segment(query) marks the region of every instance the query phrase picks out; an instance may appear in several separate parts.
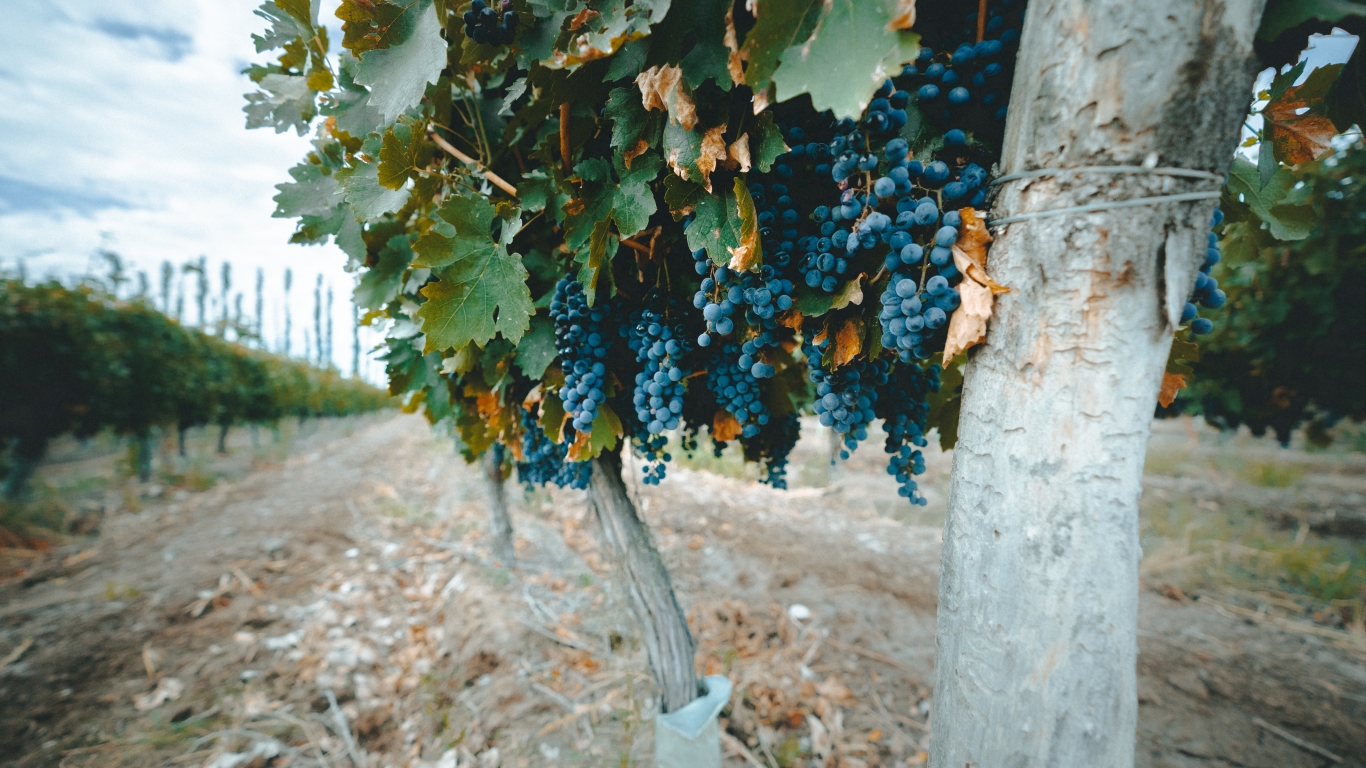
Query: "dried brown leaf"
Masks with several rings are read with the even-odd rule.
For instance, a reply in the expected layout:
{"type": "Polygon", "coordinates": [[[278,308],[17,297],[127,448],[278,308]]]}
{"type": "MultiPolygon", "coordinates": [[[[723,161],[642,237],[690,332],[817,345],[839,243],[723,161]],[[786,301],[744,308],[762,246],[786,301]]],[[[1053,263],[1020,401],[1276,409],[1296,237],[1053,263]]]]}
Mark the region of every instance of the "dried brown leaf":
{"type": "Polygon", "coordinates": [[[1170,407],[1176,398],[1179,391],[1187,386],[1187,380],[1184,376],[1165,371],[1164,372],[1158,399],[1162,407],[1170,407]]]}
{"type": "Polygon", "coordinates": [[[682,71],[679,66],[653,66],[641,73],[634,79],[642,94],[642,104],[647,109],[657,109],[667,112],[672,120],[685,129],[690,130],[696,125],[697,119],[695,105],[682,80],[682,71]]]}
{"type": "Polygon", "coordinates": [[[702,177],[701,182],[710,192],[711,187],[710,176],[719,161],[724,159],[727,155],[727,147],[723,135],[727,126],[723,124],[707,130],[703,137],[699,157],[696,164],[702,177]]]}
{"type": "Polygon", "coordinates": [[[728,71],[735,85],[744,85],[743,58],[739,48],[737,32],[734,24],[733,7],[727,12],[725,19],[726,27],[724,38],[724,43],[729,50],[728,63],[728,71]]]}
{"type": "Polygon", "coordinates": [[[800,331],[803,318],[802,314],[796,309],[792,309],[778,313],[774,318],[778,325],[788,328],[794,331],[800,331]]]}
{"type": "Polygon", "coordinates": [[[751,157],[748,134],[743,134],[728,147],[726,167],[733,170],[737,169],[744,174],[751,170],[751,157]]]}
{"type": "Polygon", "coordinates": [[[741,426],[734,416],[725,411],[719,411],[714,418],[711,433],[713,440],[720,441],[730,441],[739,437],[742,431],[741,426]]]}
{"type": "Polygon", "coordinates": [[[958,287],[961,305],[953,314],[949,324],[943,357],[944,362],[950,361],[961,352],[983,341],[986,335],[987,327],[992,314],[994,297],[992,290],[967,276],[958,287]]]}
{"type": "Polygon", "coordinates": [[[582,431],[576,433],[575,441],[569,446],[567,453],[567,460],[572,461],[581,461],[587,459],[591,453],[591,431],[582,431]]]}
{"type": "Polygon", "coordinates": [[[649,149],[649,145],[648,141],[644,139],[640,139],[634,146],[624,150],[622,154],[624,166],[629,169],[632,161],[637,157],[644,153],[649,149]]]}
{"type": "Polygon", "coordinates": [[[898,0],[894,14],[887,27],[890,30],[909,30],[914,26],[916,19],[916,0],[898,0]]]}
{"type": "Polygon", "coordinates": [[[987,246],[992,240],[987,230],[984,217],[980,216],[974,208],[964,208],[959,211],[962,221],[958,240],[952,247],[953,256],[957,269],[978,283],[991,289],[993,294],[1001,294],[1009,292],[1008,288],[993,281],[986,271],[987,246]]]}
{"type": "Polygon", "coordinates": [[[862,342],[864,334],[864,324],[860,318],[850,318],[836,331],[832,353],[833,367],[843,366],[853,360],[862,350],[862,342]]]}
{"type": "Polygon", "coordinates": [[[1278,152],[1278,157],[1291,165],[1318,159],[1332,150],[1331,140],[1338,132],[1331,120],[1323,114],[1323,96],[1318,94],[1307,96],[1306,83],[1289,87],[1276,99],[1267,104],[1262,113],[1270,133],[1270,137],[1278,152]]]}
{"type": "Polygon", "coordinates": [[[600,12],[589,8],[585,8],[576,14],[570,22],[570,30],[577,30],[594,17],[599,16],[600,12]]]}

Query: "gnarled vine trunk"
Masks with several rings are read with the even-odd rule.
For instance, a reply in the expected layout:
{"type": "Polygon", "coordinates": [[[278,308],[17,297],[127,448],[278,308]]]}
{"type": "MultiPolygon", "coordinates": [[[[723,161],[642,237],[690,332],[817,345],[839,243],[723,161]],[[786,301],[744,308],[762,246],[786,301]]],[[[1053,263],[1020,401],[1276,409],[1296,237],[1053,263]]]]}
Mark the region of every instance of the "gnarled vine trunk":
{"type": "Polygon", "coordinates": [[[152,474],[153,452],[153,445],[151,431],[136,435],[135,440],[135,451],[136,473],[140,482],[149,482],[152,474]]]}
{"type": "Polygon", "coordinates": [[[10,449],[9,461],[4,486],[4,500],[13,502],[21,500],[27,495],[30,481],[46,453],[48,442],[47,438],[23,437],[16,441],[10,449]]]}
{"type": "MultiPolygon", "coordinates": [[[[953,463],[940,586],[931,766],[935,768],[1132,767],[1137,709],[1135,686],[1138,544],[1137,509],[1145,450],[1171,336],[1203,256],[1213,199],[1034,219],[995,230],[988,271],[1012,291],[998,299],[988,338],[966,367],[959,435],[953,463]]],[[[1144,164],[1225,173],[1231,162],[1254,76],[1251,47],[1263,0],[1031,0],[1025,22],[1000,175],[1043,169],[1144,164]]],[[[1218,189],[1218,182],[1156,175],[1065,174],[1006,183],[993,209],[995,217],[1115,200],[1218,189]]]]}
{"type": "Polygon", "coordinates": [[[220,426],[217,443],[217,453],[220,455],[227,455],[227,439],[230,428],[230,423],[222,423],[220,426]]]}
{"type": "Polygon", "coordinates": [[[503,452],[497,443],[493,448],[487,451],[481,459],[490,508],[490,529],[495,557],[500,560],[505,567],[512,567],[516,561],[513,530],[507,505],[503,467],[503,452]]]}
{"type": "Polygon", "coordinates": [[[695,672],[695,645],[688,628],[685,614],[677,602],[668,572],[645,524],[627,493],[622,477],[622,462],[619,452],[605,452],[593,460],[592,480],[588,492],[589,502],[600,525],[603,539],[612,556],[618,583],[626,591],[629,603],[640,625],[652,671],[661,691],[663,712],[673,712],[700,695],[695,672]]]}

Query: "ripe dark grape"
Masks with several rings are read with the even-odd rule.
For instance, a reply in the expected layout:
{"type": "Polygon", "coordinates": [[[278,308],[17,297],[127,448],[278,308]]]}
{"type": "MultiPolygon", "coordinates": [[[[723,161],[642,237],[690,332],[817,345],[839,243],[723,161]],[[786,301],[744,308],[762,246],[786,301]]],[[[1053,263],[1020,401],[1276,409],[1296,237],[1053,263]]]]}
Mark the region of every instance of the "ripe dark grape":
{"type": "MultiPolygon", "coordinates": [[[[663,432],[679,429],[684,403],[684,380],[690,372],[680,362],[692,350],[681,325],[669,327],[666,313],[648,306],[632,315],[630,324],[623,328],[630,349],[636,353],[636,360],[645,366],[635,377],[633,400],[640,429],[632,440],[645,459],[644,480],[645,484],[658,484],[665,475],[664,463],[672,458],[664,449],[668,442],[663,432]]],[[[672,314],[677,318],[678,308],[671,306],[672,314]]],[[[657,305],[662,303],[656,298],[649,302],[657,305]]]]}
{"type": "MultiPolygon", "coordinates": [[[[1181,316],[1181,323],[1188,324],[1190,332],[1194,335],[1202,335],[1210,332],[1213,328],[1213,324],[1209,319],[1198,316],[1200,306],[1212,310],[1223,307],[1227,299],[1225,292],[1219,289],[1217,280],[1210,275],[1211,268],[1221,260],[1221,252],[1217,234],[1212,230],[1208,235],[1205,257],[1192,290],[1181,316]]],[[[1216,209],[1211,222],[1211,230],[1217,229],[1223,223],[1223,215],[1221,210],[1216,209]]]]}
{"type": "Polygon", "coordinates": [[[752,374],[753,366],[741,366],[741,358],[745,355],[740,346],[731,341],[719,345],[712,357],[708,372],[707,381],[708,388],[715,396],[718,404],[736,418],[741,426],[743,438],[751,438],[759,434],[760,428],[769,423],[770,416],[762,398],[760,379],[752,374]]]}
{"type": "Polygon", "coordinates": [[[885,396],[879,398],[877,410],[887,434],[885,449],[890,456],[887,471],[896,478],[900,486],[898,493],[916,505],[926,505],[926,500],[919,492],[914,476],[925,472],[925,463],[920,449],[927,445],[925,433],[929,410],[927,400],[930,394],[939,390],[939,366],[933,365],[923,368],[913,364],[894,364],[884,390],[885,396]]]}
{"type": "Polygon", "coordinates": [[[821,424],[834,429],[841,437],[843,447],[839,457],[846,459],[859,443],[867,438],[867,427],[875,417],[874,407],[878,398],[877,387],[887,384],[889,365],[885,359],[868,360],[855,360],[837,369],[826,368],[829,339],[823,339],[819,342],[804,345],[803,350],[807,358],[810,379],[816,386],[813,407],[821,424]]]}
{"type": "Polygon", "coordinates": [[[609,342],[604,333],[602,323],[609,317],[606,308],[589,308],[581,283],[565,277],[558,282],[550,306],[550,315],[555,324],[556,344],[565,376],[565,383],[559,393],[574,430],[584,432],[590,430],[598,408],[605,401],[606,371],[605,363],[609,342]]]}
{"type": "Polygon", "coordinates": [[[545,435],[532,410],[524,408],[519,416],[522,429],[522,459],[516,466],[519,482],[529,486],[553,483],[559,487],[586,489],[591,476],[592,462],[566,462],[568,441],[556,444],[545,435]]]}
{"type": "Polygon", "coordinates": [[[470,7],[462,16],[464,24],[464,35],[478,43],[499,46],[509,45],[514,41],[519,21],[516,13],[512,11],[512,0],[503,0],[499,5],[499,10],[489,6],[484,0],[472,0],[470,7]]]}

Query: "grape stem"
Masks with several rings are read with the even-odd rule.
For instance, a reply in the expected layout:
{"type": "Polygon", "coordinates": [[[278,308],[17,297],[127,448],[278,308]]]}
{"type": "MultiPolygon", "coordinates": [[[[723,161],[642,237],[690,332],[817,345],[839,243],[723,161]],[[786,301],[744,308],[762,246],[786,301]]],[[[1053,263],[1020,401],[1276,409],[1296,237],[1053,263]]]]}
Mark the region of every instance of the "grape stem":
{"type": "Polygon", "coordinates": [[[571,167],[570,162],[570,142],[569,138],[570,106],[570,102],[562,102],[559,108],[560,127],[559,134],[559,146],[565,174],[568,175],[571,167]]]}
{"type": "Polygon", "coordinates": [[[429,135],[436,144],[449,154],[459,160],[480,170],[489,181],[515,199],[519,199],[516,188],[489,169],[477,160],[456,148],[437,133],[434,126],[429,126],[429,135]]]}

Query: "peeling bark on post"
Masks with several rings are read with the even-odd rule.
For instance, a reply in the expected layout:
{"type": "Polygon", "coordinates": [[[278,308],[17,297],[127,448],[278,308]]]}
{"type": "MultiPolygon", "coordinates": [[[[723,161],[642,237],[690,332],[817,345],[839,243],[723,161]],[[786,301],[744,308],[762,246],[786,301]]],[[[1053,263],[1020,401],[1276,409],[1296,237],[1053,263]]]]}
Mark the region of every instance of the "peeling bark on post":
{"type": "MultiPolygon", "coordinates": [[[[1132,767],[1136,721],[1137,509],[1144,456],[1172,331],[1201,261],[1214,201],[1170,203],[1020,222],[994,232],[989,271],[1012,292],[999,298],[988,338],[967,365],[945,531],[940,590],[932,768],[1132,767]]],[[[1027,13],[999,175],[1038,169],[1144,164],[1224,173],[1230,165],[1255,76],[1251,47],[1263,0],[1032,0],[1027,13]]],[[[1112,200],[1213,189],[1217,183],[1161,176],[1063,175],[1007,183],[993,209],[996,217],[1112,200]]]]}
{"type": "Polygon", "coordinates": [[[697,698],[699,692],[695,671],[695,645],[688,628],[685,614],[677,602],[668,572],[644,522],[638,515],[622,481],[622,462],[618,452],[605,452],[593,461],[592,479],[588,492],[589,503],[600,525],[602,537],[613,557],[617,581],[626,592],[633,612],[639,622],[652,671],[661,692],[663,713],[675,711],[697,698]]]}
{"type": "Polygon", "coordinates": [[[516,561],[512,526],[506,500],[505,483],[502,464],[503,458],[499,445],[486,452],[481,460],[489,498],[490,514],[490,529],[495,557],[500,560],[505,567],[512,567],[516,561]]]}

